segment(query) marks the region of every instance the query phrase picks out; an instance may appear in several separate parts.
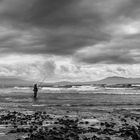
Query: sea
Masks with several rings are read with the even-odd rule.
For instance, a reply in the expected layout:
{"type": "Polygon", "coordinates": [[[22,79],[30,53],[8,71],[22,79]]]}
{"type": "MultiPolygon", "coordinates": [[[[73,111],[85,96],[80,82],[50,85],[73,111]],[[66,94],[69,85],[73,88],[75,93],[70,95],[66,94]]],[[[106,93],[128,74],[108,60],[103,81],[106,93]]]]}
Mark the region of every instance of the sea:
{"type": "Polygon", "coordinates": [[[43,87],[39,88],[37,100],[33,98],[33,88],[31,87],[21,87],[5,88],[1,88],[0,91],[0,110],[21,111],[28,110],[28,111],[53,110],[77,111],[109,111],[120,109],[133,110],[139,110],[140,108],[140,91],[139,84],[137,88],[131,87],[125,88],[127,87],[119,87],[121,88],[113,87],[89,86],[72,86],[71,88],[59,87],[43,87]]]}

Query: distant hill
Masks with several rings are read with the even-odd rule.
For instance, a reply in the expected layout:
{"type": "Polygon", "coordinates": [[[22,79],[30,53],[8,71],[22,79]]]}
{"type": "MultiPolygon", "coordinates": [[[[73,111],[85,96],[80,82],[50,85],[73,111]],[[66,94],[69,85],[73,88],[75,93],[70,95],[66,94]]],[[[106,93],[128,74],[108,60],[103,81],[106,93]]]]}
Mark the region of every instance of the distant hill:
{"type": "Polygon", "coordinates": [[[140,78],[130,78],[120,77],[114,76],[112,77],[108,77],[104,79],[97,81],[96,81],[92,83],[99,84],[107,84],[111,85],[116,84],[136,84],[140,83],[140,78]]]}
{"type": "Polygon", "coordinates": [[[64,81],[52,83],[50,84],[55,85],[62,86],[69,85],[84,85],[99,84],[105,84],[109,85],[120,84],[140,84],[140,78],[128,78],[122,77],[114,76],[112,77],[108,77],[104,79],[96,81],[81,82],[74,82],[64,81]]]}
{"type": "Polygon", "coordinates": [[[4,77],[0,77],[0,87],[4,87],[2,88],[7,87],[23,86],[32,86],[33,84],[33,82],[31,81],[25,80],[18,78],[14,77],[2,76],[4,77]]]}
{"type": "MultiPolygon", "coordinates": [[[[102,84],[110,85],[121,84],[140,84],[140,78],[130,78],[120,77],[114,76],[112,77],[108,77],[104,79],[97,81],[81,82],[75,82],[63,81],[51,83],[43,83],[40,85],[45,86],[60,86],[58,87],[64,86],[69,87],[73,85],[87,85],[102,84]]],[[[24,80],[20,78],[14,77],[8,77],[4,76],[6,77],[0,77],[0,88],[3,87],[3,88],[6,87],[14,87],[18,86],[22,87],[27,86],[33,86],[33,81],[24,80]]]]}

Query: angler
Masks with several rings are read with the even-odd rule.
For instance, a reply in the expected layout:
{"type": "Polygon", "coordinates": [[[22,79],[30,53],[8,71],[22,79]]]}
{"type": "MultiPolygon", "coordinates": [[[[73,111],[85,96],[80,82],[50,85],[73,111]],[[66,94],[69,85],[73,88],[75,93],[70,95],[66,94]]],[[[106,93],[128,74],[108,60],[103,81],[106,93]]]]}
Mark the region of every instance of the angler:
{"type": "Polygon", "coordinates": [[[34,98],[36,99],[37,98],[38,88],[38,87],[42,87],[41,86],[47,77],[46,75],[42,81],[41,81],[39,85],[36,84],[38,83],[34,84],[33,88],[34,94],[34,98]]]}
{"type": "Polygon", "coordinates": [[[37,98],[38,88],[37,84],[34,84],[33,90],[34,92],[34,98],[37,98]]]}

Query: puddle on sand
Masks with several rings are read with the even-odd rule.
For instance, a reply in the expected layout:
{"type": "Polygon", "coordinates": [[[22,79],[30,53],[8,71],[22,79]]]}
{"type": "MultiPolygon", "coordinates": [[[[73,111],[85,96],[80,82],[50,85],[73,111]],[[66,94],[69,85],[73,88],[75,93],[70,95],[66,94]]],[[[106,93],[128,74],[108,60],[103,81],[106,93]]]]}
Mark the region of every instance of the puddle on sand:
{"type": "Polygon", "coordinates": [[[33,104],[32,106],[38,107],[45,106],[45,104],[33,104]]]}
{"type": "Polygon", "coordinates": [[[29,136],[28,135],[25,135],[21,136],[21,138],[25,139],[29,136]]]}
{"type": "Polygon", "coordinates": [[[5,100],[15,102],[31,102],[32,100],[32,98],[24,98],[20,99],[10,98],[5,98],[5,100]]]}
{"type": "Polygon", "coordinates": [[[7,134],[0,132],[0,136],[5,136],[7,134]]]}
{"type": "Polygon", "coordinates": [[[94,119],[90,118],[92,119],[81,119],[81,121],[79,121],[84,123],[80,124],[82,126],[88,126],[98,124],[100,121],[98,119],[94,119]],[[86,123],[87,122],[89,123],[86,123]]]}
{"type": "Polygon", "coordinates": [[[99,123],[99,120],[95,119],[91,119],[93,118],[89,119],[82,119],[82,121],[86,122],[86,121],[90,123],[99,123]]]}
{"type": "Polygon", "coordinates": [[[9,126],[4,125],[0,125],[0,130],[3,129],[7,129],[5,128],[9,126]]]}
{"type": "Polygon", "coordinates": [[[23,114],[28,115],[33,115],[34,113],[34,111],[29,111],[25,110],[27,111],[22,111],[23,114]]]}

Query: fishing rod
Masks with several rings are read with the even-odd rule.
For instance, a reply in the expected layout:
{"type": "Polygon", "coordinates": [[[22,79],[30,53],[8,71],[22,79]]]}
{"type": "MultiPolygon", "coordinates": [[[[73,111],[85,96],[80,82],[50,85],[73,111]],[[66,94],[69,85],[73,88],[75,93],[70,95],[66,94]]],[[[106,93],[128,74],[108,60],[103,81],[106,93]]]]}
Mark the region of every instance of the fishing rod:
{"type": "Polygon", "coordinates": [[[43,80],[40,82],[38,83],[41,83],[37,86],[40,87],[41,87],[41,86],[46,79],[47,77],[46,75],[43,80]]]}
{"type": "Polygon", "coordinates": [[[33,88],[34,94],[34,99],[38,98],[37,97],[37,93],[39,88],[41,89],[42,87],[41,86],[43,82],[44,82],[47,77],[47,74],[42,81],[41,80],[40,85],[38,81],[37,84],[34,84],[34,90],[33,88]],[[37,85],[38,83],[38,87],[37,85]]]}

